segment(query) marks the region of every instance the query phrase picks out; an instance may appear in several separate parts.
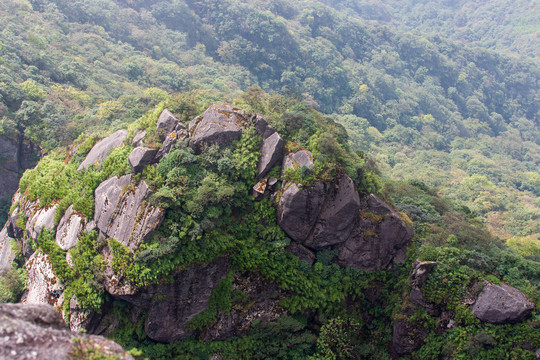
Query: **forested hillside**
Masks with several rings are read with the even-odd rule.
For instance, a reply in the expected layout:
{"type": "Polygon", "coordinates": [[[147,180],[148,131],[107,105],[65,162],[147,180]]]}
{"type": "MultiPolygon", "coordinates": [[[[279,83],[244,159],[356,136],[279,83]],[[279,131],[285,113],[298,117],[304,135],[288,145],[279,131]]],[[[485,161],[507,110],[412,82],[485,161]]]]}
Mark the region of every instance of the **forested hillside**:
{"type": "MultiPolygon", "coordinates": [[[[533,58],[511,56],[451,41],[456,33],[442,28],[438,35],[403,32],[403,27],[385,27],[376,22],[361,20],[368,15],[362,10],[356,18],[348,2],[332,3],[339,11],[317,2],[258,1],[77,1],[6,1],[0,5],[2,30],[0,34],[2,129],[5,134],[23,133],[47,150],[72,141],[85,129],[112,125],[135,119],[164,96],[163,92],[203,89],[232,94],[256,84],[266,90],[301,95],[313,106],[332,115],[349,129],[354,145],[373,156],[384,175],[397,179],[418,180],[435,187],[484,220],[493,232],[503,237],[520,236],[519,243],[539,239],[539,158],[538,61],[533,58]]],[[[513,22],[538,13],[534,5],[518,4],[527,16],[507,15],[513,22]]],[[[472,4],[440,4],[447,18],[456,9],[472,4]]],[[[397,2],[389,13],[407,15],[406,2],[397,2]]],[[[429,13],[435,4],[427,3],[409,10],[415,13],[429,13]]],[[[479,7],[485,17],[496,12],[485,4],[479,7]]],[[[353,3],[373,10],[390,5],[353,3]]],[[[416,204],[418,213],[426,215],[430,211],[416,204]]]]}

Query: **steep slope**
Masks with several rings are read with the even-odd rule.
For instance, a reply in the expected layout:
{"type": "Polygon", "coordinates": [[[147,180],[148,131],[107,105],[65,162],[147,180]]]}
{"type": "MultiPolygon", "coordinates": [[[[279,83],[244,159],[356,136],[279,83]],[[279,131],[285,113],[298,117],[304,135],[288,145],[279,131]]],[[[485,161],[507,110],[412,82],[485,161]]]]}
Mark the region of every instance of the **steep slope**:
{"type": "Polygon", "coordinates": [[[488,356],[512,352],[523,358],[530,358],[538,344],[537,315],[539,264],[515,255],[480,227],[466,223],[463,214],[423,189],[401,184],[381,194],[378,180],[359,155],[351,151],[344,128],[296,99],[248,93],[235,100],[245,108],[261,108],[263,115],[243,110],[229,104],[214,104],[194,118],[178,98],[171,98],[127,127],[101,140],[90,137],[69,149],[60,149],[44,158],[36,168],[25,173],[1,239],[2,248],[8,247],[28,274],[28,290],[22,302],[52,304],[65,314],[72,329],[111,336],[126,347],[137,347],[150,358],[190,357],[195,358],[301,358],[323,356],[389,358],[414,353],[421,358],[430,358],[444,347],[460,356],[479,344],[476,340],[464,344],[451,339],[463,332],[475,336],[488,331],[496,345],[476,348],[477,353],[488,356]],[[378,197],[397,197],[413,190],[418,199],[434,204],[441,219],[435,226],[421,220],[415,225],[419,235],[412,241],[412,222],[378,197]],[[509,283],[502,287],[522,311],[504,310],[504,317],[492,318],[483,309],[500,309],[501,304],[486,302],[481,293],[483,280],[509,283]],[[478,311],[469,307],[478,298],[478,311]]]}

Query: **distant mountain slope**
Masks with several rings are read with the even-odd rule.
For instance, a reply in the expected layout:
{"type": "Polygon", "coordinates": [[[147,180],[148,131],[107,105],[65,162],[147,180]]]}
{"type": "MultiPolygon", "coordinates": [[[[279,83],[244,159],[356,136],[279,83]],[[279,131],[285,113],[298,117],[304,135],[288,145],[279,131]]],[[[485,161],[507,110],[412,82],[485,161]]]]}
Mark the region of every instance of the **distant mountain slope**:
{"type": "Polygon", "coordinates": [[[352,10],[365,20],[372,20],[405,30],[415,30],[425,33],[438,34],[447,38],[521,56],[540,57],[540,5],[539,1],[519,0],[515,1],[503,0],[485,0],[481,1],[459,0],[442,1],[386,0],[323,0],[322,2],[342,10],[352,10]]]}
{"type": "Polygon", "coordinates": [[[256,84],[267,91],[301,95],[312,105],[333,116],[349,129],[355,146],[377,157],[381,169],[389,176],[422,181],[453,197],[492,225],[492,229],[502,236],[537,236],[540,207],[537,200],[540,144],[539,91],[540,70],[536,59],[514,57],[478,47],[448,40],[444,36],[415,34],[362,19],[344,6],[350,3],[332,3],[338,10],[316,1],[291,2],[282,0],[258,1],[207,0],[201,1],[91,1],[43,0],[31,2],[8,0],[0,4],[0,51],[2,78],[0,84],[2,127],[5,134],[20,132],[49,149],[68,143],[86,129],[117,125],[135,119],[164,97],[164,93],[208,88],[230,95],[256,84]]]}

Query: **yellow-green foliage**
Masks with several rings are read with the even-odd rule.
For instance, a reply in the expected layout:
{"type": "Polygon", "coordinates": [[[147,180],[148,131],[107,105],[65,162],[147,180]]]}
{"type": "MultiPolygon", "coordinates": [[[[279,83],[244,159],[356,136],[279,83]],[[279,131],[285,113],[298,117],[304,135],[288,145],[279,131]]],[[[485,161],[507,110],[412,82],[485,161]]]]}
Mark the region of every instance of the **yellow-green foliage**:
{"type": "Polygon", "coordinates": [[[532,237],[513,237],[507,240],[506,243],[508,246],[515,250],[521,255],[528,258],[536,259],[536,260],[540,259],[540,239],[532,237]]]}

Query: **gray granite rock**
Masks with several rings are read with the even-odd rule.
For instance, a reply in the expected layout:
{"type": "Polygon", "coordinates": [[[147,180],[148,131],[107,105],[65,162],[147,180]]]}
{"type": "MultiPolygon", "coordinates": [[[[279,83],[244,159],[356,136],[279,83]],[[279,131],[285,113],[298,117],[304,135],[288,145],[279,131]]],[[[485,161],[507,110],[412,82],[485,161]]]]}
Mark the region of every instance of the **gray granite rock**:
{"type": "MultiPolygon", "coordinates": [[[[175,144],[180,140],[184,140],[189,136],[187,131],[182,123],[183,129],[175,130],[168,135],[165,139],[162,146],[158,151],[155,157],[154,161],[156,162],[167,155],[172,149],[175,144]]],[[[177,128],[181,127],[178,124],[177,128]]]]}
{"type": "Polygon", "coordinates": [[[138,173],[142,171],[146,166],[152,163],[158,151],[154,149],[146,147],[137,147],[129,154],[128,161],[134,173],[138,173]]]}
{"type": "Polygon", "coordinates": [[[194,317],[206,309],[211,294],[220,281],[224,279],[230,268],[230,260],[226,258],[220,258],[207,265],[193,266],[175,275],[172,284],[164,284],[160,286],[152,300],[145,326],[145,331],[148,337],[156,341],[168,343],[183,339],[193,333],[185,327],[194,317]]]}
{"type": "Polygon", "coordinates": [[[1,273],[10,269],[15,256],[11,248],[11,239],[8,234],[7,224],[0,233],[0,273],[1,273]]]}
{"type": "Polygon", "coordinates": [[[258,164],[258,169],[257,178],[260,179],[266,176],[269,171],[277,164],[280,162],[283,157],[283,149],[284,143],[282,139],[278,133],[275,132],[271,135],[263,140],[260,151],[261,155],[258,164]]]}
{"type": "Polygon", "coordinates": [[[244,118],[243,113],[235,109],[229,104],[222,104],[218,105],[213,105],[202,114],[191,122],[189,126],[189,131],[191,135],[191,144],[195,149],[196,153],[202,151],[203,146],[216,144],[220,146],[229,144],[236,140],[240,139],[243,127],[244,118]]]}
{"type": "Polygon", "coordinates": [[[413,323],[406,319],[394,322],[393,328],[392,347],[395,352],[399,355],[409,354],[419,349],[422,345],[429,332],[429,330],[422,325],[413,323]]]}
{"type": "Polygon", "coordinates": [[[108,137],[101,140],[95,144],[88,154],[85,159],[78,168],[79,172],[84,169],[93,164],[98,164],[107,157],[111,150],[122,145],[128,134],[128,130],[119,130],[114,133],[108,137]]]}
{"type": "Polygon", "coordinates": [[[117,344],[100,336],[77,334],[69,331],[60,314],[48,305],[0,304],[0,359],[36,360],[43,359],[66,360],[96,357],[123,360],[134,359],[117,344]]]}
{"type": "Polygon", "coordinates": [[[144,130],[136,130],[133,137],[132,144],[133,147],[139,147],[143,146],[143,141],[146,136],[146,131],[144,130]]]}
{"type": "Polygon", "coordinates": [[[146,183],[142,180],[138,185],[132,184],[132,175],[126,175],[119,178],[114,177],[107,180],[98,186],[95,192],[95,219],[97,227],[102,235],[108,238],[113,238],[133,250],[137,249],[140,244],[149,238],[152,234],[159,226],[164,217],[165,210],[149,205],[146,201],[151,192],[146,183]]]}
{"type": "Polygon", "coordinates": [[[28,291],[27,295],[23,298],[22,302],[30,304],[46,304],[51,305],[57,308],[61,307],[64,298],[63,293],[65,287],[54,273],[49,256],[40,251],[36,251],[25,264],[28,275],[28,281],[27,285],[28,291]]]}
{"type": "Polygon", "coordinates": [[[421,261],[417,259],[413,265],[413,269],[410,276],[411,280],[411,286],[415,287],[419,287],[425,284],[427,280],[429,274],[435,267],[438,263],[431,261],[421,261]]]}
{"type": "Polygon", "coordinates": [[[284,159],[283,164],[283,170],[290,169],[296,169],[304,166],[308,168],[309,170],[313,170],[313,156],[309,150],[300,150],[293,153],[287,154],[284,159]]]}
{"type": "Polygon", "coordinates": [[[27,234],[35,240],[38,240],[40,234],[42,229],[54,229],[55,227],[54,218],[57,207],[57,205],[47,208],[40,209],[27,221],[26,228],[27,234]]]}
{"type": "Polygon", "coordinates": [[[304,260],[305,261],[311,265],[315,262],[316,257],[314,252],[302,245],[297,242],[293,241],[294,242],[291,242],[289,246],[287,246],[286,250],[290,253],[297,256],[300,260],[304,260]]]}
{"type": "Polygon", "coordinates": [[[156,124],[156,131],[163,142],[166,136],[172,132],[180,122],[169,110],[165,109],[160,115],[156,124]]]}
{"type": "Polygon", "coordinates": [[[75,212],[72,204],[66,211],[60,221],[57,227],[56,234],[56,242],[62,249],[66,251],[70,249],[75,247],[78,239],[81,232],[84,228],[85,223],[84,218],[75,212]]]}
{"type": "Polygon", "coordinates": [[[308,238],[304,243],[305,246],[315,249],[322,249],[329,246],[345,242],[351,234],[357,218],[360,207],[360,198],[358,193],[351,178],[344,174],[331,188],[327,196],[324,204],[319,214],[317,221],[313,230],[308,238]]]}
{"type": "Polygon", "coordinates": [[[277,213],[278,219],[278,223],[291,239],[302,243],[309,235],[317,220],[325,199],[325,191],[323,183],[317,183],[311,187],[301,188],[296,184],[290,183],[285,185],[285,189],[279,201],[277,213]]]}
{"type": "Polygon", "coordinates": [[[530,315],[535,305],[521,292],[515,288],[505,284],[497,285],[486,281],[483,289],[472,308],[473,314],[478,318],[483,321],[496,324],[514,323],[523,321],[530,315]]]}

